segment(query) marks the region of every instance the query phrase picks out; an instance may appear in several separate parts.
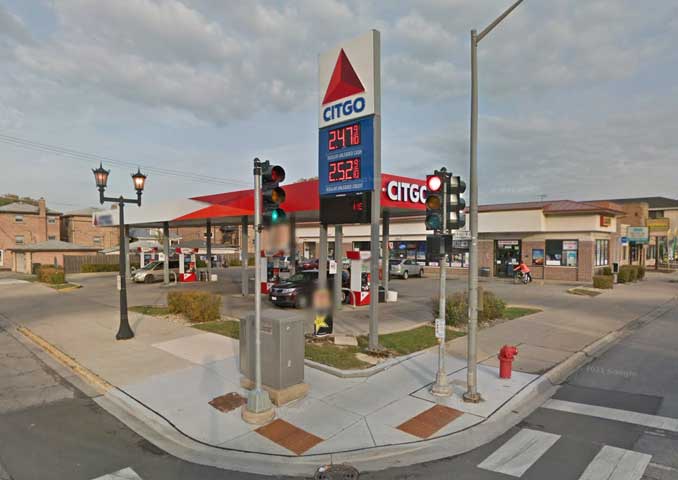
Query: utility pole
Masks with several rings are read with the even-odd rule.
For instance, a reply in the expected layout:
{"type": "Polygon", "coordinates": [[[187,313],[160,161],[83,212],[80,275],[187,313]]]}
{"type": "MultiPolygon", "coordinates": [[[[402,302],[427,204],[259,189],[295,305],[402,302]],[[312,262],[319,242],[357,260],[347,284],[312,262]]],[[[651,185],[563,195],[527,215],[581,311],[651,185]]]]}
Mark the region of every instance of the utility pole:
{"type": "Polygon", "coordinates": [[[518,0],[479,34],[475,29],[471,30],[471,104],[470,149],[470,210],[470,231],[471,239],[469,253],[468,297],[469,319],[468,329],[467,390],[463,396],[465,401],[475,403],[479,402],[483,399],[477,389],[477,330],[478,308],[478,181],[477,154],[478,120],[478,80],[477,53],[478,43],[524,0],[518,0]]]}

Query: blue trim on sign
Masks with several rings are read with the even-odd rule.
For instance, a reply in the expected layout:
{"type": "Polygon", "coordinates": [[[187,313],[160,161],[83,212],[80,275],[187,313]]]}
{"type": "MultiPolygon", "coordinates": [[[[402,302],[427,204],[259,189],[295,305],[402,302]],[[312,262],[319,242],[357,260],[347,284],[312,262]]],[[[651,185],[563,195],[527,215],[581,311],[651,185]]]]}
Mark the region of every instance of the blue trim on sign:
{"type": "Polygon", "coordinates": [[[318,162],[319,184],[319,195],[324,196],[335,196],[350,193],[364,192],[373,190],[374,182],[374,115],[340,123],[319,129],[319,153],[318,162]],[[359,179],[334,182],[330,183],[328,177],[328,164],[333,161],[355,157],[360,157],[361,169],[361,175],[359,179]],[[329,152],[328,146],[329,131],[355,123],[360,123],[361,144],[329,152]]]}

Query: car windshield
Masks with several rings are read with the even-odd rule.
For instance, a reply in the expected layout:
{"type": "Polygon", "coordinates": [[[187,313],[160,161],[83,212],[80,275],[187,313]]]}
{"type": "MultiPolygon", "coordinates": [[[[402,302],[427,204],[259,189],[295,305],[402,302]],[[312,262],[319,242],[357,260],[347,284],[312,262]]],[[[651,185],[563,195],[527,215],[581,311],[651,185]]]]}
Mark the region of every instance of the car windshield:
{"type": "Polygon", "coordinates": [[[299,272],[289,277],[289,281],[292,282],[306,282],[316,278],[317,274],[318,273],[312,272],[299,272]]]}
{"type": "Polygon", "coordinates": [[[397,265],[401,263],[403,261],[400,259],[392,259],[389,261],[390,265],[397,265]]]}
{"type": "Polygon", "coordinates": [[[162,265],[162,263],[163,262],[155,261],[146,265],[139,270],[153,270],[160,265],[162,265]]]}

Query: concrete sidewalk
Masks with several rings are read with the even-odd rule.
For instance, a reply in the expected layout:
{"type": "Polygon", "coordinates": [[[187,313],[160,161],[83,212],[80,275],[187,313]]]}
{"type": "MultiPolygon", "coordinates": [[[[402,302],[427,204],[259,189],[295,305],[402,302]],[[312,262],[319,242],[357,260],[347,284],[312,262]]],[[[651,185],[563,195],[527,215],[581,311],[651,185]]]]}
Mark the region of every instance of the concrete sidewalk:
{"type": "MultiPolygon", "coordinates": [[[[208,402],[226,394],[246,395],[240,387],[237,342],[229,338],[204,332],[159,318],[131,314],[131,322],[137,335],[134,340],[122,342],[113,341],[118,321],[117,309],[81,293],[63,294],[36,284],[0,287],[0,313],[16,325],[23,326],[112,386],[97,401],[160,448],[187,460],[259,473],[309,475],[321,464],[346,461],[366,471],[460,454],[493,439],[526,415],[550,393],[554,382],[585,361],[597,348],[616,338],[620,329],[635,321],[648,321],[674,307],[676,288],[667,275],[650,275],[646,282],[621,286],[596,298],[561,295],[539,300],[544,312],[493,326],[480,332],[478,384],[485,401],[475,405],[459,401],[466,388],[465,350],[466,337],[448,343],[447,370],[455,392],[449,399],[439,400],[427,391],[435,375],[436,349],[423,352],[368,378],[339,378],[306,366],[304,379],[310,386],[309,396],[277,410],[277,420],[261,429],[242,422],[238,406],[228,411],[219,411],[208,402]],[[499,380],[496,365],[496,352],[505,343],[517,345],[520,351],[512,380],[499,380]]],[[[518,287],[521,295],[540,295],[539,286],[518,287]]]]}

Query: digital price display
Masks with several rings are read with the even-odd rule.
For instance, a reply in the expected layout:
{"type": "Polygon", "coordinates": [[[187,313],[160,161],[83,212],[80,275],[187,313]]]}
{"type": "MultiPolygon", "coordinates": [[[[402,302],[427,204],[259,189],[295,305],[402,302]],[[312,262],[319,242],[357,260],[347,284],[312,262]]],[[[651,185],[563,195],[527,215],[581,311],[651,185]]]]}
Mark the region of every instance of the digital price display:
{"type": "Polygon", "coordinates": [[[319,129],[319,161],[318,165],[319,179],[319,192],[321,196],[332,196],[371,191],[374,184],[374,117],[371,116],[319,129]]]}
{"type": "Polygon", "coordinates": [[[349,125],[329,130],[328,137],[328,150],[331,151],[359,145],[361,144],[360,125],[359,123],[354,123],[349,125]]]}
{"type": "Polygon", "coordinates": [[[328,182],[331,183],[341,181],[360,179],[360,157],[351,159],[339,160],[328,163],[328,182]]]}

